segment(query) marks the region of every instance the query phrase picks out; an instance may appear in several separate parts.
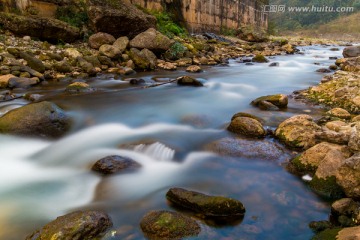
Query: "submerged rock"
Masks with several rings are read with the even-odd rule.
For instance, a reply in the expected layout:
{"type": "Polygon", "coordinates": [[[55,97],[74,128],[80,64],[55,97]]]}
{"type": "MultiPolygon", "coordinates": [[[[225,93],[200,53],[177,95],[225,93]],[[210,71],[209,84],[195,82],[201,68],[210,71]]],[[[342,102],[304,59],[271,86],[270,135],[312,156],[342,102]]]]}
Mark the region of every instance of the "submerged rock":
{"type": "Polygon", "coordinates": [[[74,82],[66,87],[65,91],[71,93],[86,93],[94,91],[94,89],[90,87],[87,83],[81,82],[74,82]]]}
{"type": "Polygon", "coordinates": [[[168,211],[151,211],[144,216],[140,222],[140,226],[142,230],[148,239],[156,240],[155,239],[161,240],[174,239],[182,239],[187,237],[196,236],[201,232],[201,229],[197,222],[190,218],[179,213],[168,211]]]}
{"type": "Polygon", "coordinates": [[[26,240],[40,240],[44,239],[48,240],[52,239],[77,240],[87,240],[98,239],[105,234],[108,229],[112,226],[112,222],[110,218],[106,213],[99,211],[76,211],[59,217],[55,220],[47,224],[40,229],[30,235],[26,237],[26,240]]]}
{"type": "Polygon", "coordinates": [[[106,175],[117,173],[132,171],[139,169],[141,165],[135,161],[129,158],[113,155],[115,156],[108,156],[99,160],[93,165],[92,170],[100,173],[106,175]]]}
{"type": "Polygon", "coordinates": [[[67,114],[63,110],[53,103],[45,101],[38,103],[33,103],[10,111],[0,118],[0,133],[6,134],[10,134],[30,136],[38,136],[52,138],[56,138],[61,136],[65,134],[69,129],[71,125],[71,121],[67,114]]]}
{"type": "Polygon", "coordinates": [[[227,137],[210,143],[205,146],[205,150],[211,151],[222,156],[241,157],[253,159],[268,160],[282,162],[290,158],[290,154],[285,148],[274,142],[266,139],[261,140],[255,139],[256,140],[251,139],[233,138],[227,137]]]}
{"type": "Polygon", "coordinates": [[[246,136],[251,137],[263,137],[267,134],[261,123],[257,120],[253,118],[245,117],[237,117],[231,120],[231,122],[227,129],[232,132],[235,133],[246,136]]]}
{"type": "Polygon", "coordinates": [[[193,191],[189,191],[181,188],[171,188],[166,195],[167,199],[172,203],[178,206],[191,210],[204,216],[205,217],[210,217],[214,218],[221,217],[219,218],[226,217],[232,218],[235,217],[242,217],[245,213],[245,207],[240,201],[233,199],[221,196],[211,196],[207,195],[197,192],[193,191]]]}
{"type": "Polygon", "coordinates": [[[315,136],[315,132],[321,129],[313,120],[311,116],[303,114],[301,115],[297,115],[290,118],[281,123],[278,127],[275,132],[276,137],[278,138],[290,147],[308,149],[316,144],[315,136]]]}

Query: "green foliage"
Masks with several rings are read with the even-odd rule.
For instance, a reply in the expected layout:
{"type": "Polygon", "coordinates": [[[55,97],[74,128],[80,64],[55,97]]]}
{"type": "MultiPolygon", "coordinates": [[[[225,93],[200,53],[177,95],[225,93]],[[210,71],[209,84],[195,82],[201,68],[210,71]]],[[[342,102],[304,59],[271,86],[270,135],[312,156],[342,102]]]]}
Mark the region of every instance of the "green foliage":
{"type": "Polygon", "coordinates": [[[183,56],[187,49],[184,45],[179,42],[175,42],[166,53],[166,57],[169,59],[177,59],[183,56]]]}
{"type": "Polygon", "coordinates": [[[173,15],[167,12],[162,11],[145,9],[140,6],[137,5],[137,7],[146,13],[154,16],[157,20],[157,30],[159,31],[170,38],[172,38],[175,36],[186,37],[188,34],[186,29],[175,22],[173,15]]]}
{"type": "Polygon", "coordinates": [[[220,31],[222,35],[229,36],[233,36],[234,38],[237,34],[237,30],[235,29],[224,27],[222,27],[221,31],[220,31]]]}
{"type": "Polygon", "coordinates": [[[88,22],[88,17],[86,9],[86,6],[85,2],[80,2],[79,5],[70,5],[58,7],[56,13],[56,18],[69,24],[70,25],[80,28],[82,26],[87,24],[88,22]]]}

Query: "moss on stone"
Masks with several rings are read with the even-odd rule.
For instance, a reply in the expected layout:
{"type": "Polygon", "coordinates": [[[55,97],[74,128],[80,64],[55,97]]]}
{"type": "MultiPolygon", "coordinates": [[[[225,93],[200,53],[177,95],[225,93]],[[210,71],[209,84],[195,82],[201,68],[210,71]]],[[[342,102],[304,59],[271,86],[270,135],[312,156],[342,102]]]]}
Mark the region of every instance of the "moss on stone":
{"type": "Polygon", "coordinates": [[[253,57],[252,61],[254,62],[263,63],[269,62],[269,60],[264,56],[260,54],[258,54],[254,57],[253,57]]]}
{"type": "Polygon", "coordinates": [[[333,229],[327,229],[315,235],[312,239],[313,240],[335,240],[337,235],[338,235],[339,231],[343,229],[339,228],[335,228],[333,229]]]}
{"type": "Polygon", "coordinates": [[[291,162],[291,163],[296,169],[299,173],[300,174],[307,174],[309,173],[314,174],[317,168],[316,167],[309,164],[303,164],[301,161],[301,154],[299,154],[299,155],[292,159],[291,162]]]}
{"type": "Polygon", "coordinates": [[[315,175],[312,180],[309,184],[310,188],[318,194],[323,197],[333,199],[339,199],[343,197],[344,197],[344,193],[342,189],[336,182],[336,177],[334,176],[329,177],[325,179],[319,178],[315,175]]]}

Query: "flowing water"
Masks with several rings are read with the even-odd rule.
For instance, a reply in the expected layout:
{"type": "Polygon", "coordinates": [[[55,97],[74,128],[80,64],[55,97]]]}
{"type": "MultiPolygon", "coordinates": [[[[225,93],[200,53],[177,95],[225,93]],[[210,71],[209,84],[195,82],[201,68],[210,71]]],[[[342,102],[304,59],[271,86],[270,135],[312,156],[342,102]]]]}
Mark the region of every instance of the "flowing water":
{"type": "MultiPolygon", "coordinates": [[[[144,239],[139,226],[140,218],[149,210],[174,209],[166,202],[165,193],[171,187],[181,187],[214,195],[222,195],[238,199],[246,206],[246,214],[243,220],[229,225],[220,225],[202,221],[202,232],[198,239],[309,239],[313,235],[307,225],[310,221],[327,219],[330,205],[312,193],[300,179],[286,172],[279,162],[260,159],[232,158],[222,157],[204,150],[205,145],[230,134],[224,129],[234,113],[242,111],[254,114],[264,119],[267,128],[274,128],[283,120],[295,114],[308,113],[319,117],[321,110],[290,99],[287,111],[261,111],[249,105],[252,100],[263,95],[279,93],[289,94],[295,90],[304,89],[319,82],[324,74],[314,72],[319,68],[327,67],[334,62],[329,56],[341,56],[341,51],[330,51],[330,46],[302,47],[303,55],[278,56],[270,60],[279,62],[280,67],[270,67],[266,64],[245,65],[232,60],[229,66],[206,68],[201,74],[189,74],[204,80],[204,88],[181,87],[171,84],[145,89],[132,86],[109,75],[90,80],[90,85],[100,90],[91,94],[67,95],[62,94],[65,84],[60,82],[47,87],[35,88],[34,92],[47,95],[49,99],[68,111],[75,123],[71,132],[60,140],[52,141],[0,135],[0,239],[13,240],[23,239],[27,234],[59,216],[78,209],[101,209],[109,213],[119,236],[111,239],[144,239]],[[103,178],[89,170],[98,159],[109,155],[119,155],[129,157],[143,165],[140,171],[103,178]]],[[[186,74],[184,70],[173,72],[157,71],[135,75],[149,82],[152,78],[169,79],[186,74]]],[[[25,104],[24,100],[1,103],[0,114],[25,104]]]]}

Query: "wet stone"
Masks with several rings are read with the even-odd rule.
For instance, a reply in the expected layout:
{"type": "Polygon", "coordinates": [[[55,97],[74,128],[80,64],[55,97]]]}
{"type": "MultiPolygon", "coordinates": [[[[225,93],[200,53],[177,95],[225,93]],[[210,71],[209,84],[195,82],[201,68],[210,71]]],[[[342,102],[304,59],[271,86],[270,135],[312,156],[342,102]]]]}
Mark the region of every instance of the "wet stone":
{"type": "Polygon", "coordinates": [[[99,160],[93,165],[92,170],[93,171],[100,173],[104,175],[108,175],[117,173],[121,173],[125,172],[134,171],[140,168],[141,166],[140,164],[133,160],[132,159],[120,156],[112,155],[114,156],[108,156],[99,160]]]}

